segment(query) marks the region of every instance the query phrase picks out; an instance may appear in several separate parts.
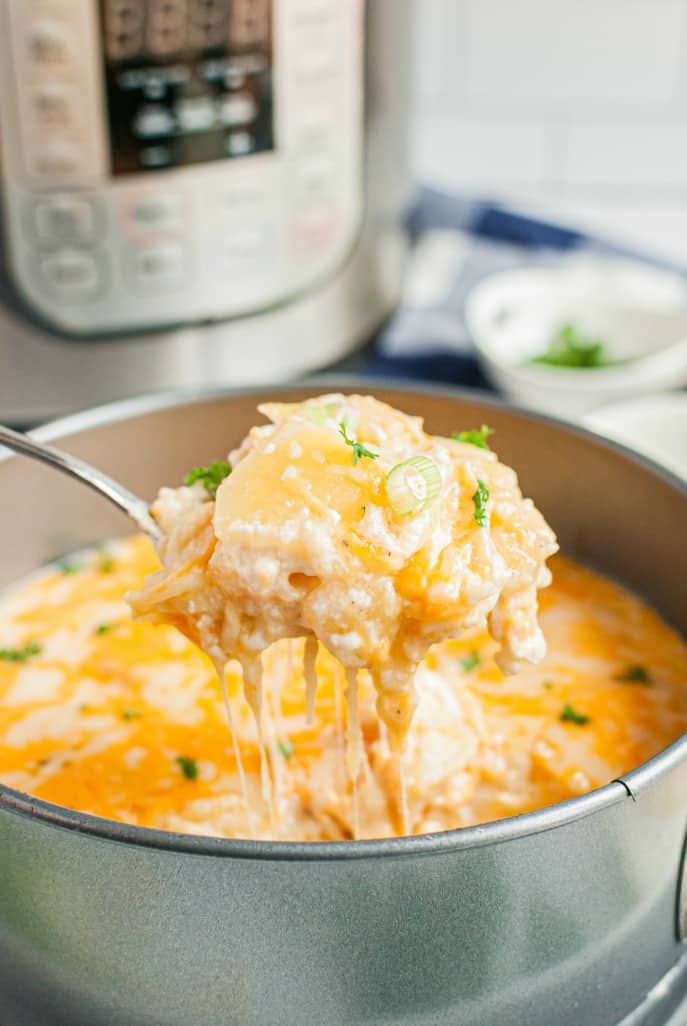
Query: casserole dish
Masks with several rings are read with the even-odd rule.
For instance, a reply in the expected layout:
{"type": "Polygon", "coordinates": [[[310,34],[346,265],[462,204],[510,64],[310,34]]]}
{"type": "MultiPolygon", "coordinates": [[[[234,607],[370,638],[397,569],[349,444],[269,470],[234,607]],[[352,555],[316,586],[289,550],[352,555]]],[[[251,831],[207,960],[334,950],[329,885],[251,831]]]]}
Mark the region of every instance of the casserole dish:
{"type": "MultiPolygon", "coordinates": [[[[0,787],[0,1022],[5,1026],[363,1026],[453,1026],[457,1024],[608,1026],[633,1015],[632,1022],[657,1022],[677,1003],[684,987],[681,938],[687,929],[687,898],[680,884],[687,819],[687,737],[647,763],[598,791],[533,813],[459,831],[392,840],[316,844],[234,841],[171,834],[112,823],[0,787]]],[[[687,630],[687,548],[683,542],[687,497],[686,486],[639,457],[576,428],[469,394],[384,387],[374,392],[382,400],[425,418],[428,431],[447,434],[459,423],[488,421],[498,432],[500,458],[517,468],[523,488],[555,527],[564,551],[626,583],[683,633],[687,630]]],[[[40,432],[152,498],[160,482],[178,481],[188,467],[226,452],[254,423],[256,402],[320,394],[317,386],[136,400],[79,415],[40,432]]],[[[2,584],[9,584],[57,555],[127,531],[126,521],[97,498],[35,464],[8,457],[0,462],[1,508],[2,584]]],[[[352,382],[326,381],[327,387],[351,392],[352,382]]]]}

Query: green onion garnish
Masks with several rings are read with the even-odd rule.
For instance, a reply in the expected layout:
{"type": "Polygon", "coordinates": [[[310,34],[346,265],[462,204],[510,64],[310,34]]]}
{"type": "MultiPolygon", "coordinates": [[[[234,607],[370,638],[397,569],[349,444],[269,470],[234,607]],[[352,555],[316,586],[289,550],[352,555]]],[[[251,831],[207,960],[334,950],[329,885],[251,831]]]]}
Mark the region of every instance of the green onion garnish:
{"type": "Polygon", "coordinates": [[[474,506],[474,518],[478,525],[483,527],[487,525],[488,519],[487,503],[489,499],[490,495],[488,488],[483,480],[478,479],[478,486],[476,492],[473,494],[472,499],[474,506]]]}
{"type": "Polygon", "coordinates": [[[22,648],[0,648],[0,661],[15,663],[23,663],[27,662],[29,658],[40,653],[43,647],[37,642],[32,641],[27,643],[22,648]]]}
{"type": "Polygon", "coordinates": [[[481,658],[479,653],[477,650],[473,650],[460,660],[461,665],[464,671],[469,672],[476,668],[480,664],[481,658]]]}
{"type": "Polygon", "coordinates": [[[278,747],[280,751],[284,758],[288,760],[293,756],[294,752],[294,748],[292,743],[289,739],[285,741],[278,741],[278,747]]]}
{"type": "Polygon", "coordinates": [[[652,684],[651,677],[647,669],[641,665],[631,665],[615,677],[616,681],[627,683],[652,684]]]}
{"type": "Polygon", "coordinates": [[[359,459],[363,457],[375,460],[378,459],[378,454],[373,452],[357,441],[348,436],[346,422],[342,420],[339,424],[340,433],[345,443],[353,449],[353,464],[357,465],[359,459]]]}
{"type": "Polygon", "coordinates": [[[587,715],[576,711],[570,703],[566,703],[560,715],[560,720],[563,722],[569,722],[579,726],[585,725],[590,722],[590,717],[587,715]]]}
{"type": "Polygon", "coordinates": [[[232,469],[229,463],[225,461],[215,461],[206,467],[197,467],[192,469],[186,476],[184,480],[184,484],[189,486],[198,481],[202,483],[208,495],[213,499],[216,497],[217,490],[222,481],[230,474],[232,469]]]}
{"type": "Polygon", "coordinates": [[[198,768],[197,761],[193,758],[182,755],[178,755],[175,760],[179,767],[184,777],[189,780],[196,780],[198,776],[198,768]]]}
{"type": "Polygon", "coordinates": [[[472,445],[489,451],[490,447],[487,442],[487,438],[491,435],[495,433],[493,429],[483,424],[480,429],[474,429],[460,432],[456,432],[451,435],[451,438],[456,441],[472,445]]]}
{"type": "Polygon", "coordinates": [[[426,456],[418,455],[395,465],[385,478],[385,488],[388,499],[394,511],[400,515],[418,514],[432,504],[439,494],[442,481],[439,469],[435,463],[426,456]]]}
{"type": "Polygon", "coordinates": [[[339,406],[335,403],[317,404],[306,408],[306,417],[313,423],[319,425],[330,419],[335,419],[337,412],[339,406]]]}

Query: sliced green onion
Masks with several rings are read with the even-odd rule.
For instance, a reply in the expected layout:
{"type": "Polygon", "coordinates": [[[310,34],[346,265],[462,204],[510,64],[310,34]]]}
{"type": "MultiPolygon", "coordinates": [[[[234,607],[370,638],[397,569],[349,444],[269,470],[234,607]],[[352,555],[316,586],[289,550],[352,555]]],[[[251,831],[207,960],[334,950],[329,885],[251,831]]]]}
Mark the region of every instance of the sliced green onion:
{"type": "Polygon", "coordinates": [[[441,474],[436,464],[426,456],[418,455],[394,466],[387,475],[385,481],[385,489],[392,508],[399,515],[417,514],[425,509],[435,501],[441,489],[441,474]]]}
{"type": "Polygon", "coordinates": [[[308,419],[319,426],[329,419],[335,419],[338,411],[338,405],[335,403],[319,404],[307,408],[306,413],[308,419]]]}
{"type": "Polygon", "coordinates": [[[287,740],[278,742],[278,747],[280,751],[284,758],[288,760],[293,756],[294,752],[294,747],[291,741],[287,739],[287,740]]]}
{"type": "Polygon", "coordinates": [[[484,481],[478,478],[478,487],[472,498],[474,506],[474,518],[478,525],[487,527],[488,519],[487,503],[490,497],[488,488],[484,481]]]}

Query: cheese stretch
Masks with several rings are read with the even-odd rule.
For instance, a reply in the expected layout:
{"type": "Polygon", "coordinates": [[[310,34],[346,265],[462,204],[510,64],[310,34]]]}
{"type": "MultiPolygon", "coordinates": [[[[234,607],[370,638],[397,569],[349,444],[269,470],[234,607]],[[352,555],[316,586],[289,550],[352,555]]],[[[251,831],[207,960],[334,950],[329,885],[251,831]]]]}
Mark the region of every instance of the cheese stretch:
{"type": "MultiPolygon", "coordinates": [[[[220,674],[230,658],[241,664],[244,690],[261,738],[265,709],[264,658],[271,645],[289,639],[306,639],[306,664],[312,668],[313,645],[319,641],[343,668],[347,710],[346,760],[354,783],[362,770],[363,740],[356,710],[362,674],[373,687],[380,725],[395,756],[403,794],[403,751],[416,706],[418,668],[433,645],[485,626],[497,644],[496,661],[509,674],[542,658],[546,644],[537,620],[537,592],[551,581],[545,560],[557,550],[555,536],[531,500],[522,497],[515,472],[501,463],[476,430],[482,444],[426,434],[420,421],[367,396],[330,394],[300,403],[260,406],[269,423],[254,428],[230,458],[231,470],[210,497],[202,484],[163,490],[152,509],[165,534],[159,550],[163,565],[130,600],[137,617],[174,624],[211,656],[220,674]]],[[[263,746],[262,770],[264,794],[270,794],[272,769],[263,746]]],[[[318,675],[305,670],[311,702],[318,675]]]]}

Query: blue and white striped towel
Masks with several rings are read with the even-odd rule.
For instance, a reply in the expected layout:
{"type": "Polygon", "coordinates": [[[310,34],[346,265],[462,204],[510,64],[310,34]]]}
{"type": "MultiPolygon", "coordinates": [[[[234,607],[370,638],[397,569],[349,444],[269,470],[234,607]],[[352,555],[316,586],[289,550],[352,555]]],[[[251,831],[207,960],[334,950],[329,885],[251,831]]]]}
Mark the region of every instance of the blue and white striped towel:
{"type": "Polygon", "coordinates": [[[380,332],[358,369],[375,376],[405,377],[487,387],[473,352],[464,317],[465,299],[480,279],[498,271],[535,264],[555,264],[581,254],[627,258],[652,267],[681,272],[685,270],[643,254],[556,224],[519,214],[496,204],[422,188],[408,220],[412,250],[404,293],[397,311],[380,332]]]}

